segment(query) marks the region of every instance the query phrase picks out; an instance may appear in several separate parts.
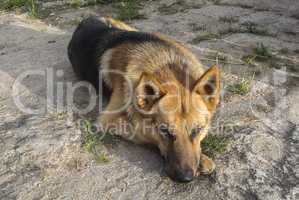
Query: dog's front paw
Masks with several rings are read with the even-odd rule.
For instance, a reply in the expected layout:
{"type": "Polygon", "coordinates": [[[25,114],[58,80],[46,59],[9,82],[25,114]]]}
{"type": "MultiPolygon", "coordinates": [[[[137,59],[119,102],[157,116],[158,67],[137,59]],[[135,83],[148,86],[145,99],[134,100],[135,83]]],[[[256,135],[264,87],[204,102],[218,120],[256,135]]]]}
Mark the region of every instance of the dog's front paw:
{"type": "Polygon", "coordinates": [[[212,159],[207,156],[203,154],[201,154],[200,165],[200,173],[207,175],[211,174],[215,169],[216,167],[216,165],[212,159]]]}

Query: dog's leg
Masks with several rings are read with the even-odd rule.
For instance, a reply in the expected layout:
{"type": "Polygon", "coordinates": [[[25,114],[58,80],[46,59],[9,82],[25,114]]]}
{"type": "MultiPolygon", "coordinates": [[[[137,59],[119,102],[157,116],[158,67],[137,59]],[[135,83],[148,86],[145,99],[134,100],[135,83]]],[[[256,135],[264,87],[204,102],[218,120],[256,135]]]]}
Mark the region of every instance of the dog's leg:
{"type": "Polygon", "coordinates": [[[212,173],[215,169],[216,166],[213,160],[204,154],[201,154],[200,165],[200,173],[205,174],[207,175],[212,173]]]}
{"type": "Polygon", "coordinates": [[[121,93],[121,92],[116,91],[116,89],[112,92],[110,100],[108,104],[105,109],[105,113],[104,113],[100,115],[99,120],[100,124],[105,132],[108,132],[113,135],[118,135],[122,137],[127,139],[131,137],[132,131],[131,132],[132,127],[129,126],[128,119],[123,110],[119,110],[119,112],[116,111],[123,105],[123,99],[119,97],[121,93]]]}
{"type": "MultiPolygon", "coordinates": [[[[110,128],[113,127],[117,126],[120,122],[122,120],[124,120],[122,116],[120,111],[118,112],[116,112],[122,104],[122,99],[117,96],[120,94],[122,94],[114,90],[111,95],[110,100],[108,104],[105,109],[104,113],[100,115],[99,120],[100,123],[104,130],[112,129],[110,128]]],[[[116,133],[111,133],[114,134],[116,133]]]]}
{"type": "Polygon", "coordinates": [[[120,115],[114,114],[104,114],[100,116],[100,123],[104,131],[112,135],[114,135],[123,136],[125,132],[126,133],[128,132],[127,128],[125,125],[127,122],[125,116],[118,114],[120,115]]]}
{"type": "MultiPolygon", "coordinates": [[[[133,142],[138,144],[142,144],[147,141],[144,141],[144,136],[141,134],[137,134],[141,132],[140,127],[132,124],[128,118],[128,116],[122,112],[121,113],[117,113],[111,114],[107,113],[100,116],[99,121],[103,130],[106,132],[111,134],[120,136],[125,139],[133,142]]],[[[118,102],[120,98],[118,96],[114,96],[117,98],[113,99],[113,94],[112,97],[109,102],[107,106],[105,111],[110,111],[114,109],[117,102],[118,102]]]]}
{"type": "Polygon", "coordinates": [[[102,22],[103,22],[110,27],[114,27],[122,30],[131,31],[138,31],[138,30],[118,20],[112,19],[114,18],[107,17],[103,17],[101,18],[102,22]]]}

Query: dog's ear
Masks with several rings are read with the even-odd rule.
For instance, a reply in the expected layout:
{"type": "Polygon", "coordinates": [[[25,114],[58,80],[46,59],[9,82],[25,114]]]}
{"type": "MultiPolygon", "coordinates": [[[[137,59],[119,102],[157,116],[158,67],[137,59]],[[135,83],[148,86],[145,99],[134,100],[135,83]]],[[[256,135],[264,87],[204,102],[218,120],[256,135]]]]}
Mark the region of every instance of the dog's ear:
{"type": "Polygon", "coordinates": [[[219,102],[220,98],[220,74],[219,70],[217,66],[212,66],[214,67],[209,68],[200,78],[196,83],[193,89],[193,91],[201,95],[202,98],[207,106],[208,110],[210,111],[214,111],[219,102]]]}
{"type": "Polygon", "coordinates": [[[135,105],[137,105],[139,109],[141,109],[145,111],[150,111],[153,105],[165,94],[163,91],[161,84],[157,81],[155,77],[151,75],[143,73],[141,76],[139,81],[135,90],[135,97],[136,95],[135,101],[136,101],[135,105]]]}

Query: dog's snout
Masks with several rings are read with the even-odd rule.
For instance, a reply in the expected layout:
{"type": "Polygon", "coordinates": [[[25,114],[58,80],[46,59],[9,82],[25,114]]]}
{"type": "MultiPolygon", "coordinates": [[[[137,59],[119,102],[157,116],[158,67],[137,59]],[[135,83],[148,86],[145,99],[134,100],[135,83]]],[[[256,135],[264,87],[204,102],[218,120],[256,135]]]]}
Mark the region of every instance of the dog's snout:
{"type": "Polygon", "coordinates": [[[194,174],[192,169],[186,169],[184,170],[177,170],[175,171],[175,175],[174,179],[180,182],[189,182],[193,180],[194,176],[194,174]]]}

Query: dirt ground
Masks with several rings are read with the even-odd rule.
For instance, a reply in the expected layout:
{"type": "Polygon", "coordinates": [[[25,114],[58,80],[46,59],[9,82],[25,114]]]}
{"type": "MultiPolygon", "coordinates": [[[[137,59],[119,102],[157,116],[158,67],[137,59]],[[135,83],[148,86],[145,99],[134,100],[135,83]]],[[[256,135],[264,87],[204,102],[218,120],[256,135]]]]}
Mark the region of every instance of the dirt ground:
{"type": "MultiPolygon", "coordinates": [[[[139,5],[141,18],[127,21],[141,30],[161,32],[186,44],[206,66],[217,64],[221,67],[222,75],[223,99],[209,134],[224,136],[230,140],[229,145],[224,153],[216,155],[215,161],[217,165],[215,173],[210,176],[201,176],[188,184],[175,183],[165,175],[162,159],[155,150],[129,143],[120,139],[110,144],[105,144],[103,150],[109,162],[96,162],[91,153],[87,152],[82,143],[85,134],[79,126],[82,119],[96,120],[96,110],[86,115],[78,114],[64,105],[66,94],[57,93],[57,87],[66,87],[66,83],[78,81],[74,75],[67,57],[67,45],[74,29],[81,19],[91,14],[99,16],[117,16],[117,9],[110,4],[72,8],[62,1],[42,0],[42,9],[49,14],[41,20],[12,12],[0,12],[0,199],[6,200],[11,199],[199,199],[294,200],[299,198],[299,48],[299,1],[295,0],[213,0],[183,0],[142,1],[139,5]],[[249,81],[250,90],[243,95],[230,89],[243,80],[249,81]],[[26,107],[40,112],[34,113],[25,112],[17,108],[18,100],[26,107]],[[16,84],[16,79],[23,78],[21,84],[16,84]],[[49,97],[48,85],[53,91],[49,97]]],[[[87,105],[86,92],[79,90],[75,97],[76,105],[87,105]]]]}

